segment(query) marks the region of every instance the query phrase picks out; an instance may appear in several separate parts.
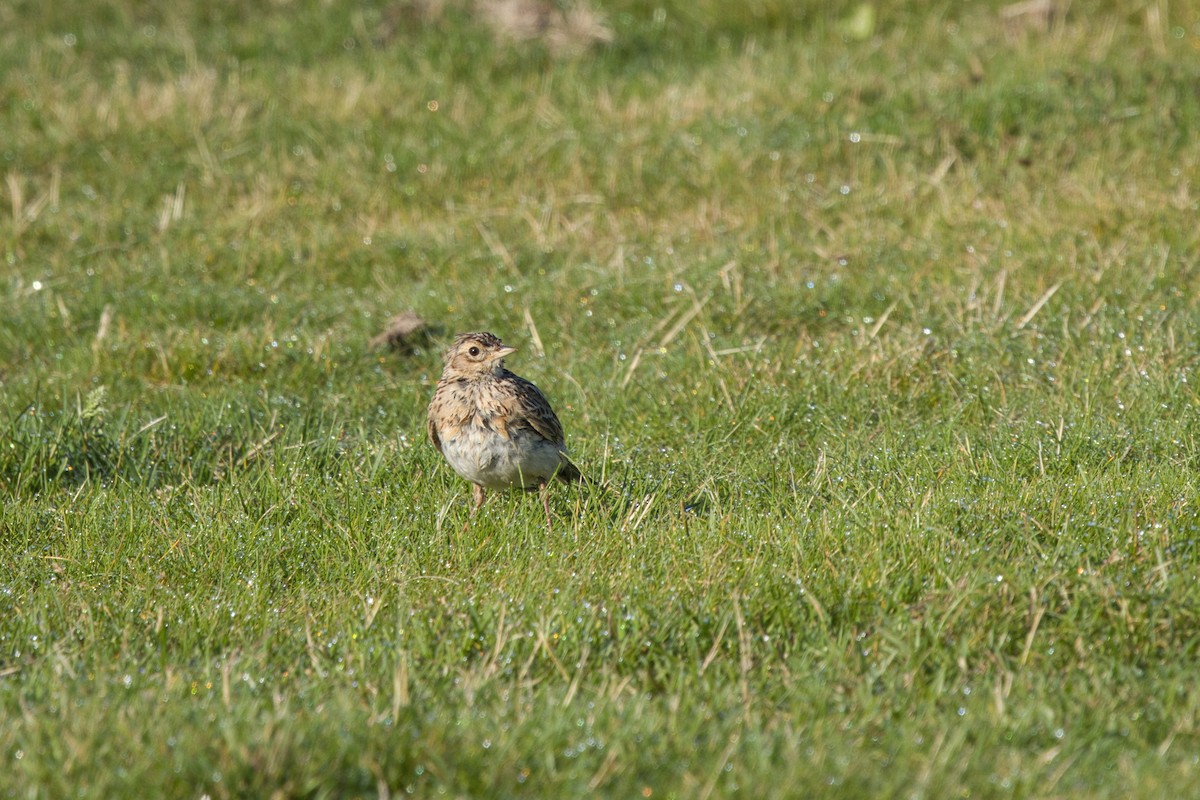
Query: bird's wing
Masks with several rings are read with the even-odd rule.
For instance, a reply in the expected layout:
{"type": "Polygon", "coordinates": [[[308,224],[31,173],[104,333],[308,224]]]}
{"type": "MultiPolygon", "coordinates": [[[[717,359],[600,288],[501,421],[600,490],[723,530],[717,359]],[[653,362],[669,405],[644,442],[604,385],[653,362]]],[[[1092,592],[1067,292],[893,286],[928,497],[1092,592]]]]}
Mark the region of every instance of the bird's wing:
{"type": "MultiPolygon", "coordinates": [[[[439,453],[443,452],[442,444],[434,421],[433,406],[432,404],[428,414],[427,425],[427,429],[428,437],[439,453]]],[[[435,394],[434,403],[436,403],[437,399],[435,394]]]]}
{"type": "Polygon", "coordinates": [[[440,453],[442,453],[442,444],[436,428],[432,419],[429,419],[427,427],[429,438],[432,443],[438,451],[440,453]]]}
{"type": "Polygon", "coordinates": [[[503,378],[513,384],[513,391],[504,393],[505,416],[508,421],[508,428],[525,427],[535,432],[543,438],[560,448],[564,448],[564,436],[561,424],[546,398],[535,385],[524,379],[511,373],[503,378]]]}

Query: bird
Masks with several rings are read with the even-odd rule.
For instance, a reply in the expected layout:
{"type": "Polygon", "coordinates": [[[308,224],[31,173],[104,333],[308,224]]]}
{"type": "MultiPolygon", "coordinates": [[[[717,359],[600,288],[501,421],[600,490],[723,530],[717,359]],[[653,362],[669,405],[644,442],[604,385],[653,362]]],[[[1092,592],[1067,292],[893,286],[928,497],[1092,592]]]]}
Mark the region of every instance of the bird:
{"type": "Polygon", "coordinates": [[[504,359],[516,351],[490,332],[471,332],[458,335],[444,354],[444,369],[428,409],[428,437],[456,474],[473,484],[474,505],[469,516],[474,517],[486,500],[488,490],[518,489],[539,490],[549,530],[553,530],[548,499],[548,484],[553,478],[568,483],[583,483],[586,479],[569,457],[561,424],[544,394],[531,382],[506,369],[504,359]]]}

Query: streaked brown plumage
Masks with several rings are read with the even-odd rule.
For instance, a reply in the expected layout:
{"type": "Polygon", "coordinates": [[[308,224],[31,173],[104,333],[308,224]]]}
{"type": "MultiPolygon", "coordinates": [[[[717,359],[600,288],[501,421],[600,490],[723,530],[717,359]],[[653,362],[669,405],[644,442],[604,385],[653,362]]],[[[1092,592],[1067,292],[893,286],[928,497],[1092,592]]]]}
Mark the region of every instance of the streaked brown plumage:
{"type": "Polygon", "coordinates": [[[475,332],[458,335],[446,353],[444,370],[428,410],[428,433],[431,441],[458,475],[474,484],[474,504],[472,515],[484,504],[487,489],[540,489],[548,524],[552,526],[546,486],[553,477],[566,482],[580,482],[584,478],[568,456],[560,421],[537,386],[505,369],[503,358],[515,351],[489,332],[475,332]]]}

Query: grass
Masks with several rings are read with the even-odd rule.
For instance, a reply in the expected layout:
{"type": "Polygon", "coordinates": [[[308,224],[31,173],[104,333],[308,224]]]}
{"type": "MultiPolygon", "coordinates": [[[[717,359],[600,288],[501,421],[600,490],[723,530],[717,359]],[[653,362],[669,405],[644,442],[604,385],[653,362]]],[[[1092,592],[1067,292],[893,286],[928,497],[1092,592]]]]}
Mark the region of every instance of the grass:
{"type": "Polygon", "coordinates": [[[874,15],[812,3],[605,3],[612,43],[580,53],[497,40],[465,4],[382,31],[390,9],[314,2],[147,5],[111,0],[81,8],[20,2],[0,8],[0,154],[5,180],[0,379],[0,794],[7,796],[384,796],[629,796],[1188,797],[1200,787],[1195,669],[1200,652],[1197,342],[1199,331],[1200,17],[1186,4],[1074,4],[1048,24],[1002,18],[999,4],[878,3],[874,15]],[[423,416],[449,335],[483,327],[522,347],[510,365],[542,386],[559,410],[577,461],[609,489],[555,491],[551,535],[533,498],[501,495],[464,531],[470,493],[424,440],[423,416]],[[432,337],[401,354],[366,347],[390,316],[409,307],[433,324],[432,337]]]}

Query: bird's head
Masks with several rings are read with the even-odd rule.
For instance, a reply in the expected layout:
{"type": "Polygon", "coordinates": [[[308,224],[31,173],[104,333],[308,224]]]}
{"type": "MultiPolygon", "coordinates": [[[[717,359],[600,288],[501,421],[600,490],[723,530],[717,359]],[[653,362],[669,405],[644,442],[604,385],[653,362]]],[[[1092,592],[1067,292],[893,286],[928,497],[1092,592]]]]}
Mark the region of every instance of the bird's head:
{"type": "Polygon", "coordinates": [[[445,373],[467,377],[477,377],[503,369],[503,359],[517,349],[505,345],[497,336],[487,332],[473,332],[458,335],[445,354],[445,373]]]}

